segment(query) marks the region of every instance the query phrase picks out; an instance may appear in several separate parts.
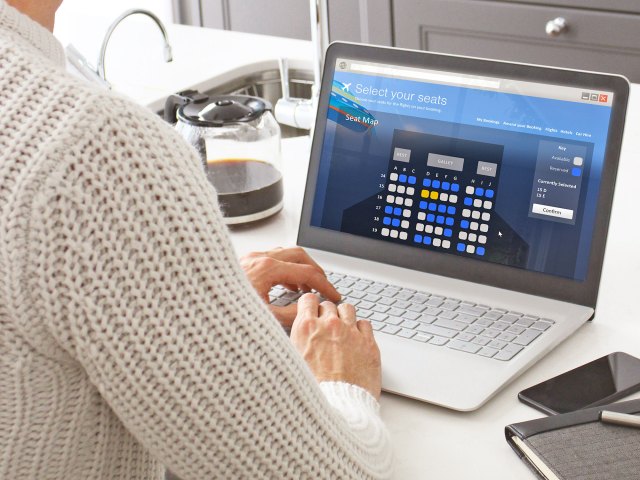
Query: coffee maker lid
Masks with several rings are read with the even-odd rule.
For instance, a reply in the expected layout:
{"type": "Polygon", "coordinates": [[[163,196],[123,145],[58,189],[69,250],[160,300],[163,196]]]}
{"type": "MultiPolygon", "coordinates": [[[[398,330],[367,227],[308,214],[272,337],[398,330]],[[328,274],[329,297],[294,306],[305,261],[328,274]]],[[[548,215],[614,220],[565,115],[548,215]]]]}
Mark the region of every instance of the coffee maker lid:
{"type": "Polygon", "coordinates": [[[216,95],[202,101],[190,103],[182,106],[178,109],[177,116],[179,120],[192,125],[206,127],[219,127],[233,123],[248,122],[255,120],[264,114],[264,112],[272,109],[271,105],[264,100],[256,97],[240,95],[216,95]]]}

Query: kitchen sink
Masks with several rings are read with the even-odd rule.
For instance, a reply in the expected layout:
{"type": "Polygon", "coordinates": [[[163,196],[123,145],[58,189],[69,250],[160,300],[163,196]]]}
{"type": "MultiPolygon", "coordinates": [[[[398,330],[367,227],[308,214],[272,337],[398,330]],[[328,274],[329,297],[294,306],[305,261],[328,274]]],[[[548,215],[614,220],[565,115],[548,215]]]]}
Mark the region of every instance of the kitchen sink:
{"type": "MultiPolygon", "coordinates": [[[[233,76],[233,72],[219,84],[208,87],[204,85],[192,87],[197,90],[208,95],[247,95],[259,97],[269,101],[274,109],[277,102],[282,96],[282,87],[280,71],[275,62],[273,68],[264,68],[258,71],[233,76]]],[[[312,98],[313,74],[312,70],[289,68],[289,95],[294,98],[312,98]]],[[[287,138],[308,135],[309,131],[292,127],[287,125],[281,125],[282,138],[287,138]]],[[[163,116],[163,110],[156,112],[163,116]]]]}

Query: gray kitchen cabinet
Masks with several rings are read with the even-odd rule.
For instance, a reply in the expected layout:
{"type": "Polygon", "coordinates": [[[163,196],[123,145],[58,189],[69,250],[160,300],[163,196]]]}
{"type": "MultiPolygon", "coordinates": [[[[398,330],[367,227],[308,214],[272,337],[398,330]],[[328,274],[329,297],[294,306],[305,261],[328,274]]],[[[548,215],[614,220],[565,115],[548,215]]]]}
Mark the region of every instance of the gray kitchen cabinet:
{"type": "Polygon", "coordinates": [[[395,46],[440,52],[540,64],[624,74],[632,81],[640,82],[640,3],[636,0],[551,0],[526,3],[489,0],[393,0],[395,46]],[[546,33],[547,23],[560,18],[566,19],[566,27],[553,36],[546,33]],[[595,9],[599,7],[616,8],[616,11],[595,9]],[[578,5],[589,5],[595,8],[573,8],[578,5]]]}
{"type": "MultiPolygon", "coordinates": [[[[253,33],[273,35],[310,40],[309,0],[174,0],[174,14],[179,23],[253,33]]],[[[392,25],[391,0],[328,0],[329,26],[330,39],[384,45],[392,45],[392,25]]]]}

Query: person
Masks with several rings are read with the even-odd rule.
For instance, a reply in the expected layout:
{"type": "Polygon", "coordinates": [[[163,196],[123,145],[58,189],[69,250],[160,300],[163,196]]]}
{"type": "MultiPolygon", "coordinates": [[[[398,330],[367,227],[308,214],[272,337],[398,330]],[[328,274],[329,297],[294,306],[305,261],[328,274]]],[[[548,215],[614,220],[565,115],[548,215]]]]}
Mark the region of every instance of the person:
{"type": "Polygon", "coordinates": [[[203,173],[197,156],[170,127],[145,108],[67,75],[63,50],[50,31],[61,0],[0,0],[0,479],[162,479],[165,466],[183,479],[346,479],[385,478],[391,475],[392,456],[388,432],[379,416],[380,358],[369,322],[357,320],[353,306],[320,301],[314,293],[304,294],[295,308],[268,310],[267,291],[275,284],[319,292],[336,303],[340,297],[303,249],[282,249],[252,254],[242,259],[243,270],[231,246],[213,191],[203,173]],[[274,315],[285,325],[293,323],[290,339],[274,315]]]}

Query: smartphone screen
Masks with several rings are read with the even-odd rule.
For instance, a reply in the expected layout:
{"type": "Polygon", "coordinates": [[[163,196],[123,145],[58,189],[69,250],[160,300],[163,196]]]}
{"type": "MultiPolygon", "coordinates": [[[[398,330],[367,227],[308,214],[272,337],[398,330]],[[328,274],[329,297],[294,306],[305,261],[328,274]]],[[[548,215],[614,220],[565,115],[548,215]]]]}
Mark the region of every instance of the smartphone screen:
{"type": "Polygon", "coordinates": [[[609,403],[640,390],[640,359],[621,352],[616,352],[581,366],[522,391],[518,394],[520,401],[549,414],[564,413],[609,403]]]}

